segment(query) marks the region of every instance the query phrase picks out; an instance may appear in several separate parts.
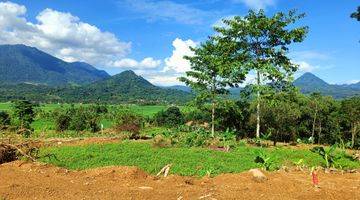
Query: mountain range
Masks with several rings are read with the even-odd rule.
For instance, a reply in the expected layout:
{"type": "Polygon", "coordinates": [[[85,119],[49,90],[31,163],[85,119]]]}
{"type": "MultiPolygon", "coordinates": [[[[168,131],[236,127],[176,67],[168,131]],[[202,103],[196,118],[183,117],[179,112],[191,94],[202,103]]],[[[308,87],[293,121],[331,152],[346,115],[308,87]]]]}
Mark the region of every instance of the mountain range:
{"type": "Polygon", "coordinates": [[[30,84],[42,84],[52,86],[57,86],[69,84],[84,84],[110,77],[105,71],[99,70],[89,64],[82,62],[75,62],[69,63],[48,54],[33,47],[29,47],[24,45],[0,45],[0,83],[7,84],[29,83],[30,84]]]}
{"type": "MultiPolygon", "coordinates": [[[[170,103],[182,103],[190,100],[193,96],[190,88],[186,86],[178,85],[167,87],[160,87],[152,84],[141,76],[136,75],[133,71],[129,70],[113,76],[108,75],[105,71],[99,70],[89,64],[82,62],[75,62],[69,63],[50,55],[35,48],[22,45],[0,45],[0,101],[6,101],[23,98],[29,99],[42,102],[100,102],[115,103],[124,102],[147,103],[159,103],[163,102],[170,103]]],[[[333,85],[327,83],[313,74],[307,72],[294,81],[294,85],[300,88],[301,92],[308,94],[314,92],[319,92],[325,95],[330,95],[336,98],[344,98],[357,95],[360,95],[360,83],[345,85],[333,85]]],[[[237,96],[242,88],[231,88],[230,91],[233,96],[237,96]]]]}

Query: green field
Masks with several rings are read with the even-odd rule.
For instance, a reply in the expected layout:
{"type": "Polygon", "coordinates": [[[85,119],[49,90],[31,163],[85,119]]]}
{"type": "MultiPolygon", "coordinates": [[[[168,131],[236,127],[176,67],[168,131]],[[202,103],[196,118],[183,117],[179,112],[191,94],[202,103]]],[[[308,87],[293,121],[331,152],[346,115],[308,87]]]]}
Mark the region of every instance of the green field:
{"type": "MultiPolygon", "coordinates": [[[[245,171],[252,168],[262,167],[254,161],[258,151],[263,151],[268,154],[273,163],[270,169],[274,169],[284,165],[290,166],[302,159],[303,159],[303,164],[310,167],[324,165],[324,161],[319,155],[307,150],[295,150],[287,148],[261,148],[241,145],[229,152],[224,152],[212,150],[204,148],[158,148],[154,147],[148,142],[123,141],[123,142],[108,144],[94,144],[83,146],[67,146],[42,149],[41,155],[52,154],[56,156],[43,158],[42,161],[71,169],[79,170],[84,169],[115,165],[122,166],[137,166],[149,173],[156,174],[161,168],[167,164],[172,164],[171,173],[190,176],[203,176],[209,173],[213,175],[224,173],[233,173],[245,171]]],[[[360,168],[360,163],[343,156],[339,161],[343,168],[360,168]]]]}
{"type": "MultiPolygon", "coordinates": [[[[158,112],[162,110],[167,108],[169,106],[161,105],[145,105],[145,106],[130,104],[122,104],[118,106],[125,106],[130,108],[134,112],[146,117],[150,117],[154,115],[158,112]]],[[[36,117],[35,121],[32,124],[33,129],[34,127],[35,133],[37,133],[50,130],[54,130],[54,123],[53,121],[36,117]]],[[[68,107],[72,104],[42,104],[36,109],[40,109],[47,112],[52,111],[58,108],[64,107],[68,107]]],[[[11,103],[0,103],[0,111],[2,110],[4,111],[11,112],[11,103]]],[[[110,128],[113,124],[114,123],[110,120],[106,119],[102,119],[100,123],[104,125],[104,128],[110,128]]],[[[75,106],[88,106],[85,104],[75,104],[75,106]]]]}

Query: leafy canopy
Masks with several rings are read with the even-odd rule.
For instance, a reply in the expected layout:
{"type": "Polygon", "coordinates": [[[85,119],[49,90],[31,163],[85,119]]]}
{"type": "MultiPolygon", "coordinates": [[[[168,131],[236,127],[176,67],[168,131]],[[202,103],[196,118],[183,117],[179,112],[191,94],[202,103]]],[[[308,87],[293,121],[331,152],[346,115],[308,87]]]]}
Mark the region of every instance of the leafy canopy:
{"type": "Polygon", "coordinates": [[[216,95],[228,93],[227,86],[237,86],[237,84],[242,82],[245,78],[244,74],[239,74],[235,75],[230,73],[228,66],[234,64],[229,60],[225,59],[226,50],[228,47],[223,44],[219,43],[211,37],[210,39],[203,43],[198,47],[191,47],[191,49],[194,53],[194,56],[185,56],[184,58],[190,62],[191,66],[191,71],[186,72],[186,77],[181,77],[178,79],[193,88],[197,92],[200,99],[214,98],[216,95]]]}
{"type": "Polygon", "coordinates": [[[215,27],[215,29],[219,34],[216,38],[222,43],[227,43],[227,46],[231,47],[229,54],[230,59],[236,58],[241,59],[240,66],[237,68],[244,68],[248,70],[255,70],[269,80],[274,82],[283,80],[297,70],[297,65],[293,64],[286,55],[290,47],[288,47],[291,43],[303,41],[308,30],[308,28],[303,26],[295,28],[289,28],[289,26],[293,24],[298,20],[304,17],[304,14],[297,15],[294,9],[287,14],[280,12],[270,17],[266,16],[264,10],[261,10],[257,12],[251,10],[245,17],[237,16],[230,20],[226,19],[223,20],[225,26],[219,27],[215,27]]]}
{"type": "Polygon", "coordinates": [[[357,20],[358,21],[360,21],[360,6],[358,6],[357,11],[351,14],[351,18],[353,18],[357,20]]]}

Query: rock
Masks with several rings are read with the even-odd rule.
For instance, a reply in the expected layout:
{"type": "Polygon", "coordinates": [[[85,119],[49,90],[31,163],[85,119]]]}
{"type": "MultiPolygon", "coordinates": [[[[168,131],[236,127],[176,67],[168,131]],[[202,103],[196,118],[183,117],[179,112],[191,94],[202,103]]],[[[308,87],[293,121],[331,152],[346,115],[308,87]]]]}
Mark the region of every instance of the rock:
{"type": "Polygon", "coordinates": [[[140,188],[138,189],[148,190],[152,190],[154,188],[146,186],[142,186],[137,188],[140,188]]]}
{"type": "Polygon", "coordinates": [[[257,182],[262,182],[267,180],[267,177],[258,169],[253,169],[249,170],[249,171],[252,175],[253,180],[257,182]]]}

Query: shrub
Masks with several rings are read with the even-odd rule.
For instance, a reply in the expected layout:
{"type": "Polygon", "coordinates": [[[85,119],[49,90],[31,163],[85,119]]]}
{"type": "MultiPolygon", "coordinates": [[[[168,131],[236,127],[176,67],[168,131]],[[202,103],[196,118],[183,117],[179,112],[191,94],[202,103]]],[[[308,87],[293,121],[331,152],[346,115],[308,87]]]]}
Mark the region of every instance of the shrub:
{"type": "Polygon", "coordinates": [[[259,164],[260,164],[263,169],[269,171],[267,170],[271,170],[274,166],[274,163],[273,158],[268,155],[268,154],[264,152],[266,151],[260,150],[256,151],[256,153],[257,155],[254,161],[259,164]]]}
{"type": "Polygon", "coordinates": [[[157,125],[161,126],[174,127],[176,126],[184,123],[184,117],[179,108],[174,106],[170,107],[167,110],[158,112],[154,117],[154,121],[157,125]]]}
{"type": "Polygon", "coordinates": [[[331,167],[335,167],[336,163],[336,162],[340,157],[336,152],[337,145],[335,144],[328,149],[323,148],[325,147],[318,146],[311,149],[312,152],[319,154],[323,158],[325,162],[325,166],[328,168],[331,167]]]}
{"type": "Polygon", "coordinates": [[[61,131],[61,132],[69,129],[69,128],[71,121],[71,116],[70,118],[69,114],[65,113],[61,113],[56,116],[55,117],[55,128],[57,131],[61,131]]]}
{"type": "Polygon", "coordinates": [[[129,137],[132,139],[136,139],[140,137],[139,136],[140,130],[143,125],[144,121],[143,117],[128,109],[127,109],[118,110],[118,111],[115,118],[116,121],[115,128],[116,129],[119,131],[132,133],[133,134],[129,137]]]}
{"type": "Polygon", "coordinates": [[[195,122],[202,123],[211,121],[211,114],[209,110],[203,111],[205,110],[195,109],[188,112],[187,111],[184,115],[184,119],[186,122],[193,121],[195,122]]]}
{"type": "Polygon", "coordinates": [[[99,123],[100,115],[91,107],[82,107],[76,108],[73,106],[69,108],[64,108],[56,110],[53,113],[55,124],[56,130],[59,131],[71,130],[80,131],[89,130],[92,132],[96,132],[100,130],[99,123]]]}
{"type": "Polygon", "coordinates": [[[21,129],[25,128],[26,129],[31,129],[31,124],[34,120],[35,116],[35,112],[34,110],[35,104],[31,103],[30,101],[24,100],[17,100],[19,101],[15,101],[13,105],[14,115],[18,123],[17,126],[21,129]]]}
{"type": "Polygon", "coordinates": [[[1,128],[2,127],[10,125],[11,120],[10,116],[7,112],[3,111],[0,111],[0,130],[1,128]]]}
{"type": "Polygon", "coordinates": [[[85,112],[83,108],[81,107],[77,109],[75,109],[75,111],[71,117],[71,119],[69,127],[70,130],[81,131],[85,130],[87,127],[87,117],[85,112]]]}

